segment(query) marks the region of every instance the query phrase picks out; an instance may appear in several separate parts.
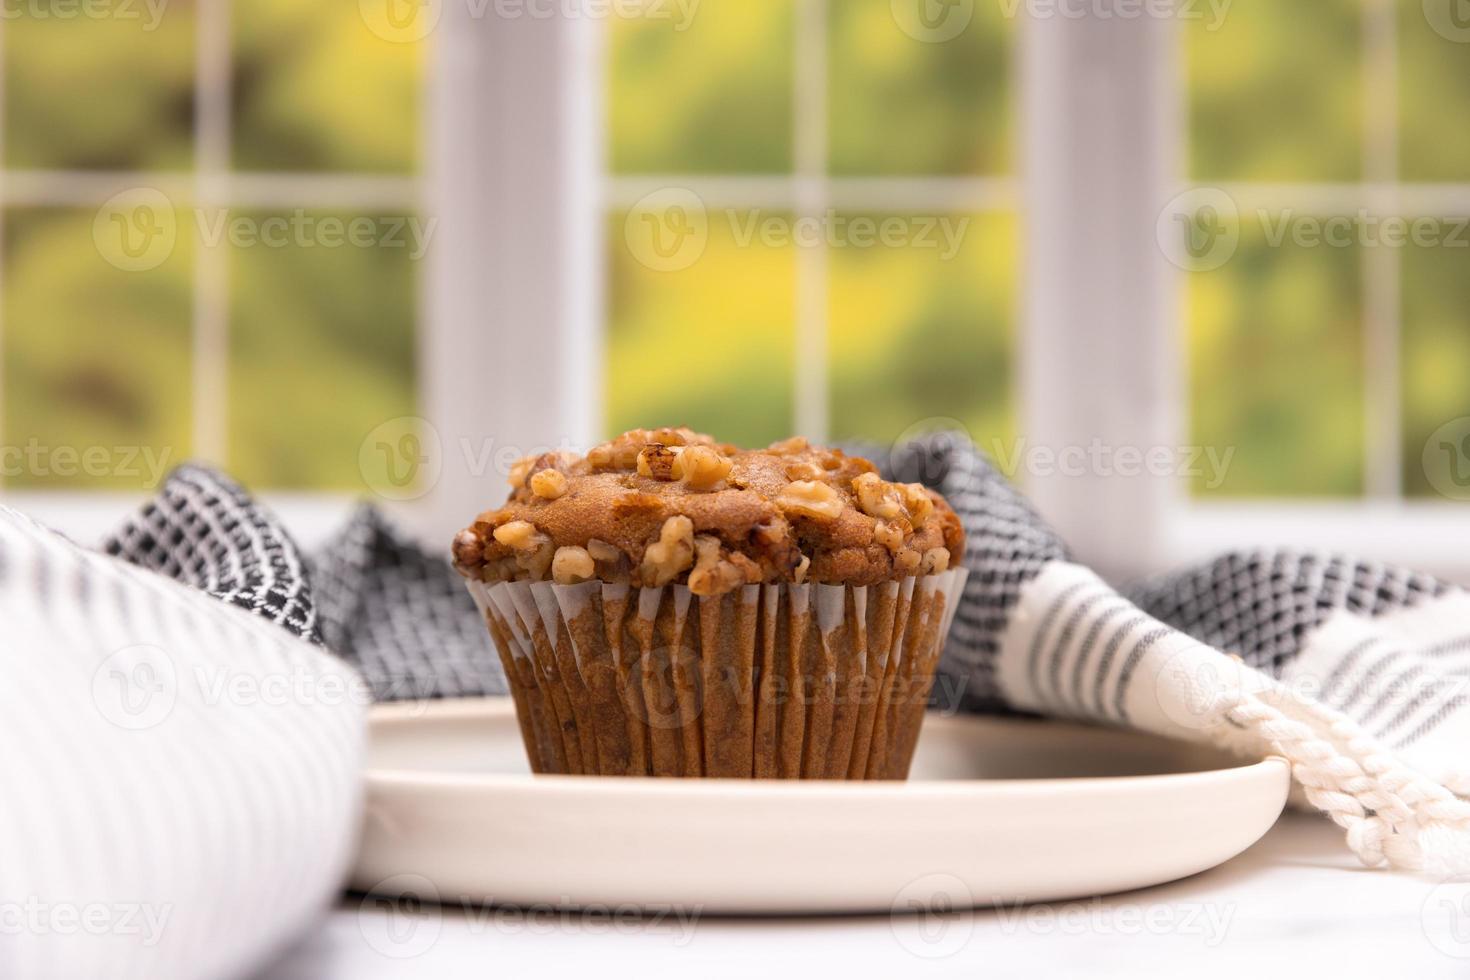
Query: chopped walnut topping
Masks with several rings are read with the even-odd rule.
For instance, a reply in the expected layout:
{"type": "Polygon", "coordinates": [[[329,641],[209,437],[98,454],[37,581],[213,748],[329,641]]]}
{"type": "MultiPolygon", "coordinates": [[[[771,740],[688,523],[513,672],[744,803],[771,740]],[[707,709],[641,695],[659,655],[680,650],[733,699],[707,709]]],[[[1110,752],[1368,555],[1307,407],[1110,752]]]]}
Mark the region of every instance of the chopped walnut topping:
{"type": "Polygon", "coordinates": [[[795,436],[784,440],[773,443],[768,447],[768,451],[777,455],[795,455],[806,451],[811,447],[806,437],[795,436]]]}
{"type": "Polygon", "coordinates": [[[457,567],[468,570],[472,569],[482,561],[482,546],[480,537],[471,529],[466,528],[457,534],[452,544],[451,550],[452,560],[457,567]]]}
{"type": "Polygon", "coordinates": [[[874,540],[892,553],[896,554],[903,548],[905,537],[903,529],[896,524],[885,521],[877,521],[874,531],[874,540]]]}
{"type": "Polygon", "coordinates": [[[782,511],[803,516],[829,520],[837,519],[842,510],[843,502],[836,490],[828,484],[816,481],[796,481],[787,486],[777,497],[776,504],[782,511]]]}
{"type": "Polygon", "coordinates": [[[824,471],[815,465],[809,462],[802,461],[789,464],[785,467],[784,472],[788,480],[816,480],[823,477],[824,471]]]}
{"type": "Polygon", "coordinates": [[[556,550],[550,538],[543,535],[535,548],[516,554],[515,559],[518,566],[527,572],[531,580],[540,581],[546,578],[556,550]]]}
{"type": "Polygon", "coordinates": [[[780,544],[785,541],[787,534],[787,527],[783,524],[777,523],[758,524],[751,530],[751,538],[753,543],[769,548],[780,544]]]}
{"type": "Polygon", "coordinates": [[[912,523],[916,529],[923,529],[934,509],[933,502],[924,487],[920,484],[902,484],[900,488],[912,523]]]}
{"type": "Polygon", "coordinates": [[[568,489],[568,483],[566,475],[558,470],[552,469],[542,469],[531,476],[530,485],[532,492],[538,497],[549,500],[555,500],[565,495],[568,489]]]}
{"type": "Polygon", "coordinates": [[[879,519],[892,520],[905,514],[901,490],[897,485],[885,482],[874,473],[865,473],[852,480],[852,486],[858,497],[860,507],[865,514],[879,519]]]}
{"type": "Polygon", "coordinates": [[[556,550],[551,568],[554,581],[559,584],[575,584],[591,578],[595,571],[594,560],[586,549],[575,546],[565,546],[556,550]]]}
{"type": "Polygon", "coordinates": [[[721,558],[721,543],[717,537],[709,535],[699,535],[694,540],[696,559],[688,578],[688,586],[691,592],[700,596],[723,594],[743,583],[745,579],[744,573],[732,563],[721,558]]]}
{"type": "Polygon", "coordinates": [[[685,450],[681,445],[672,447],[657,443],[649,443],[639,452],[636,463],[639,476],[666,481],[679,480],[683,475],[683,467],[681,463],[681,457],[685,450]]]}
{"type": "Polygon", "coordinates": [[[594,538],[587,541],[586,549],[593,560],[600,562],[615,562],[622,556],[622,552],[614,546],[604,541],[594,538]]]}
{"type": "Polygon", "coordinates": [[[480,514],[451,544],[454,567],[470,581],[596,582],[642,588],[684,583],[701,597],[727,594],[744,583],[829,583],[856,587],[945,570],[962,563],[964,529],[941,497],[919,485],[887,482],[869,461],[795,437],[775,443],[767,450],[747,451],[681,427],[630,430],[591,449],[585,456],[554,450],[516,460],[508,475],[513,488],[504,505],[480,514]]]}
{"type": "Polygon", "coordinates": [[[921,574],[933,574],[942,573],[948,570],[950,555],[948,549],[941,547],[935,547],[924,552],[921,564],[921,574]]]}
{"type": "Polygon", "coordinates": [[[678,515],[667,519],[661,528],[659,540],[647,547],[640,570],[646,585],[659,586],[667,584],[693,564],[693,523],[687,516],[678,515]]]}
{"type": "Polygon", "coordinates": [[[691,489],[704,491],[712,489],[728,477],[733,465],[732,461],[713,449],[701,446],[691,446],[684,450],[679,459],[682,469],[682,479],[691,489]]]}
{"type": "Polygon", "coordinates": [[[497,542],[515,552],[515,560],[518,567],[527,572],[532,580],[543,580],[553,559],[555,550],[551,538],[526,521],[511,521],[495,529],[494,537],[497,542]]]}
{"type": "Polygon", "coordinates": [[[682,427],[678,428],[665,427],[653,430],[648,433],[649,441],[656,442],[671,446],[682,446],[691,445],[690,440],[696,435],[690,430],[682,427]]]}
{"type": "Polygon", "coordinates": [[[509,522],[496,528],[493,533],[493,537],[498,543],[517,551],[533,546],[534,539],[538,532],[530,522],[518,520],[509,522]]]}
{"type": "Polygon", "coordinates": [[[515,578],[519,569],[516,559],[512,557],[506,557],[486,564],[482,578],[486,581],[509,581],[515,578]]]}
{"type": "Polygon", "coordinates": [[[508,483],[513,489],[518,490],[524,487],[535,463],[535,457],[528,456],[520,459],[512,464],[508,477],[508,483]]]}

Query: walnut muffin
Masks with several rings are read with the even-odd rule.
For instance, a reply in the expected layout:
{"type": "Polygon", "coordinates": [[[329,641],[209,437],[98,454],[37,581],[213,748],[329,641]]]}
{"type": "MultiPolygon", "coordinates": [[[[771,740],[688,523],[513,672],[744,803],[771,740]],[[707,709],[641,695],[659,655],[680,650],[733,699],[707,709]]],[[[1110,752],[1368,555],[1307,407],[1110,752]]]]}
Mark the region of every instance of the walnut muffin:
{"type": "Polygon", "coordinates": [[[943,640],[963,579],[964,535],[958,518],[941,496],[917,484],[889,484],[869,461],[793,438],[760,450],[741,450],[685,428],[630,431],[581,455],[554,453],[519,460],[510,474],[511,493],[505,505],[483,513],[453,540],[453,560],[482,610],[507,674],[532,768],[551,773],[811,778],[902,778],[906,775],[943,640]]]}

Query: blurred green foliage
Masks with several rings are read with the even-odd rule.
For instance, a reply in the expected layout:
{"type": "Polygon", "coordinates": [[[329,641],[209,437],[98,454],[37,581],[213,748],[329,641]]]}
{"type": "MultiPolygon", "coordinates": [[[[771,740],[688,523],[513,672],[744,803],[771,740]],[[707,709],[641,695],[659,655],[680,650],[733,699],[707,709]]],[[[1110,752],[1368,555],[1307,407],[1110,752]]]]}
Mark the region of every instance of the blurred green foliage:
{"type": "Polygon", "coordinates": [[[192,160],[195,48],[195,5],[193,0],[173,0],[151,8],[140,1],[129,8],[137,17],[81,17],[81,5],[70,0],[29,0],[6,8],[3,36],[4,78],[4,161],[9,168],[112,169],[188,168],[192,160]]]}
{"type": "MultiPolygon", "coordinates": [[[[960,244],[956,252],[920,244],[924,218],[913,216],[914,241],[896,246],[832,248],[829,257],[829,345],[832,433],[836,438],[891,441],[913,427],[958,424],[994,456],[995,440],[1008,441],[1015,435],[1012,384],[1014,302],[1017,267],[1015,219],[1010,214],[944,215],[960,244]]],[[[894,216],[871,215],[875,221],[894,216]]]]}
{"type": "MultiPolygon", "coordinates": [[[[981,439],[1008,436],[1014,429],[1010,374],[1017,261],[1013,215],[944,216],[968,221],[955,256],[924,244],[854,245],[839,231],[836,242],[792,243],[791,216],[768,211],[708,209],[709,241],[702,256],[685,270],[651,270],[628,251],[622,212],[610,219],[610,314],[605,428],[612,433],[634,425],[689,423],[736,442],[758,445],[792,434],[797,248],[827,249],[830,412],[833,437],[890,439],[924,419],[955,418],[981,439]],[[753,218],[782,225],[782,244],[742,241],[737,229],[753,218]],[[699,366],[675,369],[655,351],[695,350],[699,366]]],[[[666,21],[613,21],[609,84],[610,164],[615,173],[790,173],[795,9],[791,0],[758,4],[705,0],[691,30],[678,34],[666,21]]],[[[828,6],[829,171],[834,174],[931,175],[1005,175],[1011,170],[1010,68],[1013,30],[996,8],[981,4],[965,30],[949,42],[927,44],[903,32],[887,0],[845,0],[828,6]]]]}
{"type": "MultiPolygon", "coordinates": [[[[1425,3],[1400,0],[1398,24],[1400,59],[1399,97],[1399,165],[1402,179],[1413,181],[1470,181],[1470,57],[1470,36],[1455,42],[1436,31],[1425,14],[1425,3]]],[[[1430,0],[1446,12],[1465,9],[1460,0],[1430,0]]]]}
{"type": "Polygon", "coordinates": [[[978,3],[963,33],[944,43],[922,43],[899,30],[889,0],[842,0],[829,6],[829,168],[838,175],[987,175],[1012,173],[1013,95],[1010,79],[1015,21],[1003,16],[1004,3],[978,3]]]}
{"type": "MultiPolygon", "coordinates": [[[[623,213],[608,215],[607,429],[684,422],[753,445],[789,434],[793,426],[799,249],[826,250],[831,435],[889,440],[925,418],[955,418],[985,446],[1014,436],[1019,215],[972,214],[954,256],[917,245],[771,244],[741,240],[723,210],[711,209],[705,253],[686,269],[659,272],[630,253],[623,213]]],[[[369,429],[414,410],[417,264],[402,248],[225,245],[229,286],[227,465],[257,486],[346,489],[362,485],[355,454],[369,429]]],[[[1354,496],[1364,491],[1364,378],[1360,248],[1272,246],[1249,214],[1238,253],[1219,270],[1190,275],[1185,305],[1192,441],[1237,451],[1225,485],[1195,492],[1230,496],[1354,496]]],[[[3,238],[3,443],[146,445],[180,458],[190,450],[193,282],[198,216],[178,211],[178,241],[158,267],[129,273],[108,262],[94,237],[93,207],[7,210],[3,238]]],[[[1363,5],[1357,0],[1233,0],[1221,25],[1186,19],[1182,26],[1189,111],[1188,177],[1201,181],[1358,181],[1364,145],[1363,5]]],[[[607,88],[608,164],[614,174],[785,174],[792,171],[797,0],[703,0],[693,20],[610,18],[607,88]]],[[[3,33],[5,165],[21,169],[186,170],[192,165],[197,0],[135,5],[137,18],[67,16],[61,0],[31,0],[10,10],[3,33]]],[[[237,0],[231,6],[232,165],[245,171],[412,173],[421,168],[421,103],[429,42],[395,43],[367,29],[357,5],[237,0]]],[[[889,0],[830,0],[827,13],[828,171],[837,176],[1013,175],[1016,27],[997,4],[977,4],[964,32],[940,44],[916,40],[899,26],[889,0]]],[[[1403,248],[1403,480],[1410,495],[1433,494],[1419,455],[1430,432],[1470,411],[1470,290],[1466,249],[1403,248]]],[[[1418,0],[1398,0],[1400,170],[1407,181],[1470,181],[1470,46],[1435,32],[1418,0]]],[[[18,480],[45,485],[137,485],[137,479],[29,475],[18,480]]]]}
{"type": "Polygon", "coordinates": [[[1187,308],[1192,443],[1235,454],[1222,485],[1214,489],[1197,479],[1193,490],[1231,496],[1337,496],[1361,494],[1364,483],[1364,400],[1360,252],[1357,247],[1297,246],[1288,238],[1272,245],[1264,222],[1253,213],[1240,223],[1239,248],[1219,269],[1190,274],[1187,308]]]}
{"type": "Polygon", "coordinates": [[[685,269],[661,272],[639,261],[627,244],[626,213],[613,214],[608,229],[611,304],[605,381],[608,431],[616,432],[636,427],[688,425],[744,445],[763,445],[789,435],[793,424],[795,273],[794,245],[766,246],[757,239],[745,241],[723,211],[711,211],[708,242],[702,255],[685,269]]]}
{"type": "Polygon", "coordinates": [[[772,173],[789,171],[792,165],[792,112],[795,0],[703,0],[687,24],[675,18],[611,18],[607,108],[610,169],[618,173],[772,173]]]}
{"type": "Polygon", "coordinates": [[[303,3],[298,0],[232,0],[233,140],[235,166],[249,170],[411,172],[418,168],[420,153],[420,123],[426,44],[387,40],[366,28],[357,2],[303,3]]]}
{"type": "MultiPolygon", "coordinates": [[[[230,249],[230,312],[228,456],[234,472],[251,486],[277,488],[357,489],[362,484],[358,453],[364,437],[379,424],[415,413],[415,286],[418,268],[410,222],[432,241],[432,227],[407,216],[310,211],[301,216],[314,223],[296,223],[311,232],[291,236],[288,244],[220,245],[230,249]],[[340,239],[325,222],[360,222],[362,244],[330,244],[340,239]]],[[[264,230],[266,220],[293,221],[298,214],[242,212],[227,217],[264,230]]]]}
{"type": "Polygon", "coordinates": [[[1202,180],[1315,181],[1349,181],[1358,179],[1362,152],[1362,0],[1315,0],[1307,4],[1278,0],[1233,0],[1218,26],[1208,18],[1184,20],[1189,101],[1189,176],[1202,180]]]}
{"type": "Polygon", "coordinates": [[[1465,247],[1419,246],[1410,245],[1403,252],[1404,325],[1401,373],[1404,407],[1403,452],[1403,483],[1406,494],[1416,497],[1440,497],[1430,479],[1440,476],[1439,486],[1448,486],[1450,458],[1430,449],[1436,471],[1426,471],[1425,445],[1440,427],[1470,416],[1470,328],[1466,322],[1470,312],[1470,255],[1465,247]]]}
{"type": "MultiPolygon", "coordinates": [[[[1196,483],[1195,492],[1227,496],[1357,496],[1365,487],[1365,372],[1361,266],[1365,247],[1270,245],[1258,214],[1244,211],[1240,251],[1220,269],[1191,275],[1187,303],[1193,439],[1238,452],[1225,484],[1214,491],[1196,483]]],[[[1384,135],[1365,131],[1364,6],[1359,0],[1328,0],[1308,5],[1256,0],[1236,0],[1218,31],[1194,21],[1186,26],[1190,116],[1189,176],[1202,181],[1359,181],[1366,142],[1384,135]]],[[[1425,440],[1439,425],[1470,412],[1470,328],[1466,325],[1470,252],[1444,244],[1426,248],[1394,248],[1401,269],[1403,483],[1409,496],[1433,495],[1421,457],[1425,440]]],[[[1470,113],[1470,46],[1437,33],[1420,0],[1397,0],[1399,167],[1404,181],[1470,180],[1470,131],[1456,122],[1470,113]]],[[[1321,218],[1296,210],[1291,219],[1321,218]]]]}
{"type": "MultiPolygon", "coordinates": [[[[180,216],[175,247],[156,268],[128,272],[109,263],[93,242],[95,209],[9,209],[3,214],[5,264],[3,302],[4,342],[0,445],[23,448],[32,443],[50,454],[101,448],[127,470],[125,457],[136,449],[177,464],[188,456],[190,445],[192,262],[190,224],[180,216]]],[[[10,485],[134,487],[145,485],[149,473],[89,474],[58,459],[7,473],[10,485]]]]}

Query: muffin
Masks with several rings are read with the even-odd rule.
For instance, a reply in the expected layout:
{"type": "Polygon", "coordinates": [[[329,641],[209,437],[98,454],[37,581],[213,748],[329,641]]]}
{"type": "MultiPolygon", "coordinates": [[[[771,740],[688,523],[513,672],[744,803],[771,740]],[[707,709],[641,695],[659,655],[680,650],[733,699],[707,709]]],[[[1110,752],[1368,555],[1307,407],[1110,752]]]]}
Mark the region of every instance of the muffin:
{"type": "Polygon", "coordinates": [[[511,497],[455,536],[452,555],[484,617],[504,667],[532,770],[539,773],[746,778],[904,779],[908,771],[943,642],[963,584],[964,530],[945,499],[920,485],[886,483],[869,461],[793,438],[760,450],[741,450],[684,428],[630,431],[581,455],[554,453],[520,460],[510,473],[511,497]]]}

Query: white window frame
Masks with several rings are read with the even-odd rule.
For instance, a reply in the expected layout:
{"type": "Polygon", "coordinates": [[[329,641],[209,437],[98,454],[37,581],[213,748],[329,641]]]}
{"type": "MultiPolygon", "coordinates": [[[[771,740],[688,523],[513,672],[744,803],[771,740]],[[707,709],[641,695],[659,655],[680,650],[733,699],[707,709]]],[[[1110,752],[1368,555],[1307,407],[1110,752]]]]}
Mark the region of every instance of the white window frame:
{"type": "MultiPolygon", "coordinates": [[[[661,187],[689,187],[711,206],[762,207],[819,215],[827,208],[1018,213],[1024,245],[1017,361],[1019,429],[1034,446],[1181,446],[1187,442],[1184,331],[1177,321],[1182,275],[1159,249],[1154,222],[1184,181],[1185,89],[1178,21],[1095,16],[1030,18],[1018,26],[1015,85],[1020,111],[1018,178],[839,178],[826,176],[826,0],[804,0],[798,5],[794,173],[775,177],[609,176],[602,115],[604,23],[596,18],[502,19],[472,14],[477,5],[445,3],[434,43],[426,116],[427,171],[421,179],[228,173],[228,56],[227,0],[201,3],[197,172],[177,177],[181,198],[259,206],[422,207],[439,221],[422,294],[420,381],[422,411],[440,439],[443,469],[424,497],[393,509],[428,541],[439,541],[500,491],[483,449],[591,444],[601,436],[606,217],[661,187]]],[[[1029,479],[1027,490],[1083,559],[1120,578],[1258,543],[1353,551],[1458,578],[1470,579],[1470,560],[1454,542],[1464,520],[1460,506],[1398,499],[1398,258],[1365,248],[1369,494],[1363,501],[1217,503],[1193,500],[1179,478],[1104,476],[1029,479]]],[[[1226,185],[1242,206],[1413,208],[1416,213],[1470,214],[1470,188],[1398,184],[1392,135],[1365,148],[1366,181],[1352,185],[1226,185]]],[[[802,248],[797,259],[795,428],[818,439],[828,431],[826,369],[826,259],[822,250],[802,248]]],[[[5,203],[99,202],[123,186],[158,185],[159,175],[6,175],[0,187],[5,203]]],[[[1367,130],[1394,133],[1392,0],[1367,0],[1367,130]]],[[[202,379],[222,377],[224,269],[201,266],[194,319],[202,379]]],[[[324,533],[342,500],[307,494],[273,499],[296,529],[324,533]]],[[[4,500],[70,518],[99,511],[96,495],[9,493],[4,500]]],[[[196,383],[196,444],[218,459],[222,411],[196,383]]]]}

